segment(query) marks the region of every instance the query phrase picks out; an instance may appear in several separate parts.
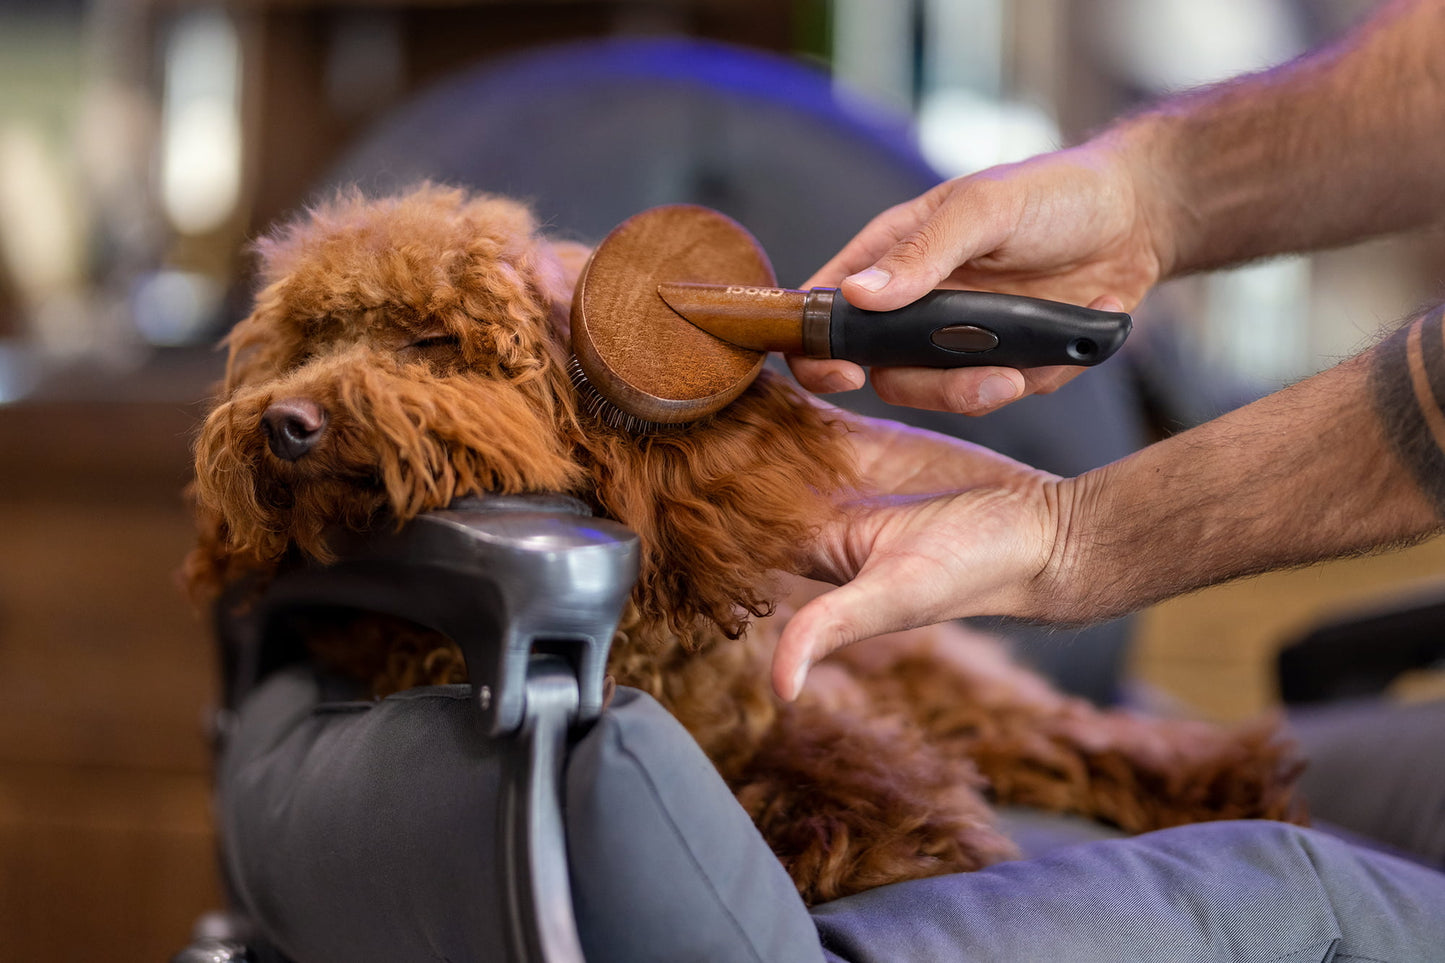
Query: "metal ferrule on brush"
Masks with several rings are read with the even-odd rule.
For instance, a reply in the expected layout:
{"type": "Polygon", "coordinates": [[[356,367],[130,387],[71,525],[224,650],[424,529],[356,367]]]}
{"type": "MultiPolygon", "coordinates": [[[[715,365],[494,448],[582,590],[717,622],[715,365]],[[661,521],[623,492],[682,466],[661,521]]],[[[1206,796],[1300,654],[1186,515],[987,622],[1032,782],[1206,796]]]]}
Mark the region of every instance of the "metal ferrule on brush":
{"type": "Polygon", "coordinates": [[[828,358],[832,356],[830,339],[831,319],[836,289],[830,288],[814,288],[806,292],[803,309],[802,336],[803,354],[813,358],[828,358]]]}

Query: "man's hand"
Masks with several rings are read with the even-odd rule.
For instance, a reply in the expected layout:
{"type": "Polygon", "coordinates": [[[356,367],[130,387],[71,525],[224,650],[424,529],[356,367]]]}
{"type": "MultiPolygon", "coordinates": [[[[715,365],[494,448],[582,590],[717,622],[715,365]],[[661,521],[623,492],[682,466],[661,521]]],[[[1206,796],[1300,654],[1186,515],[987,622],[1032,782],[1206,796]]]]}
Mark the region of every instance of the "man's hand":
{"type": "MultiPolygon", "coordinates": [[[[1081,146],[950,181],[878,216],[810,281],[810,285],[838,285],[849,302],[870,310],[897,309],[936,287],[951,286],[1024,294],[1097,307],[1107,297],[1131,311],[1155,282],[1176,274],[1206,270],[1271,255],[1330,247],[1375,235],[1440,223],[1445,211],[1445,179],[1439,175],[1445,127],[1418,122],[1445,110],[1445,73],[1437,69],[1439,40],[1445,33],[1445,5],[1435,0],[1392,0],[1337,44],[1259,74],[1187,92],[1122,122],[1081,146]]],[[[1080,369],[930,369],[873,369],[873,384],[885,401],[979,415],[1028,393],[1052,391],[1080,369]]],[[[851,363],[794,358],[791,362],[799,382],[815,392],[862,387],[864,372],[851,363]]]]}
{"type": "Polygon", "coordinates": [[[1059,479],[972,445],[895,424],[846,415],[862,478],[872,489],[841,509],[810,548],[808,575],[842,585],[804,605],[784,629],[774,653],[773,684],[782,697],[794,698],[811,663],[839,647],[874,635],[971,615],[1002,615],[1074,623],[1113,617],[1206,585],[1253,573],[1407,543],[1445,530],[1445,404],[1437,386],[1445,381],[1445,307],[1436,307],[1363,355],[1075,479],[1059,479]]]}
{"type": "Polygon", "coordinates": [[[790,619],[774,652],[773,684],[783,698],[795,698],[812,663],[837,648],[876,635],[974,614],[1043,615],[1050,595],[1047,574],[1060,524],[1058,479],[974,445],[888,422],[846,415],[853,427],[852,439],[869,492],[841,508],[837,517],[812,547],[811,570],[801,573],[842,586],[812,600],[790,619]]]}
{"type": "MultiPolygon", "coordinates": [[[[993,290],[1060,300],[1106,310],[1131,310],[1161,275],[1165,257],[1144,192],[1151,182],[1132,168],[1121,137],[1106,137],[1079,147],[949,181],[878,216],[804,286],[839,286],[850,303],[868,310],[894,310],[939,287],[993,290]]],[[[954,369],[874,368],[874,387],[886,402],[981,415],[1026,394],[1052,391],[1082,370],[1075,367],[1052,367],[1027,370],[988,367],[954,369]]],[[[793,372],[808,389],[823,392],[862,387],[863,369],[849,362],[791,357],[793,372]]]]}

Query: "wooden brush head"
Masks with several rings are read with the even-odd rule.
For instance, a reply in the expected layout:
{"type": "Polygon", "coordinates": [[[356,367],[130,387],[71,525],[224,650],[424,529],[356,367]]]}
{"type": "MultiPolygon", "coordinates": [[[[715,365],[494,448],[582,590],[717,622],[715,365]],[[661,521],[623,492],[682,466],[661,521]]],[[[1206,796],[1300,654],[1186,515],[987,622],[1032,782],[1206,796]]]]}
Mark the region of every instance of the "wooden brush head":
{"type": "Polygon", "coordinates": [[[713,414],[738,397],[762,370],[765,354],[736,346],[706,333],[672,310],[657,293],[657,285],[664,280],[773,287],[776,278],[765,252],[746,229],[721,213],[695,205],[670,205],[643,211],[620,224],[596,247],[578,282],[571,313],[572,350],[592,389],[620,412],[656,424],[680,424],[713,414]]]}

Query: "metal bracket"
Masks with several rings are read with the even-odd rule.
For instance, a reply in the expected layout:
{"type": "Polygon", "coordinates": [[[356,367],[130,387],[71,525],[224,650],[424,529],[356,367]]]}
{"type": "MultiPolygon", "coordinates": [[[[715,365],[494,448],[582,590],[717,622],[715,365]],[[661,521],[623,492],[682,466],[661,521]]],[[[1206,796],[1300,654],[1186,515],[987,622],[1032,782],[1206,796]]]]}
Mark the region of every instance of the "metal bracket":
{"type": "Polygon", "coordinates": [[[513,960],[582,963],[583,957],[573,912],[562,810],[562,775],[568,734],[577,717],[579,704],[576,675],[562,660],[552,655],[533,658],[526,685],[526,705],[521,728],[512,741],[503,782],[499,823],[502,871],[513,960]]]}

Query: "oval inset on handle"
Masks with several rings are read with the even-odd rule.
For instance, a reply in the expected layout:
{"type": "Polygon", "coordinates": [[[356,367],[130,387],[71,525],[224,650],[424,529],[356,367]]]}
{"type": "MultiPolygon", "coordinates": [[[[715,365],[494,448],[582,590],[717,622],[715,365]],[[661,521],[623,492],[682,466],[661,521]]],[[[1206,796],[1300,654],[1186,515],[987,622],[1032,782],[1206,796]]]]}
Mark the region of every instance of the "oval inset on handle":
{"type": "Polygon", "coordinates": [[[946,350],[968,353],[980,352],[998,347],[999,339],[995,333],[985,328],[974,325],[957,324],[938,328],[931,334],[931,341],[937,346],[946,350]]]}

